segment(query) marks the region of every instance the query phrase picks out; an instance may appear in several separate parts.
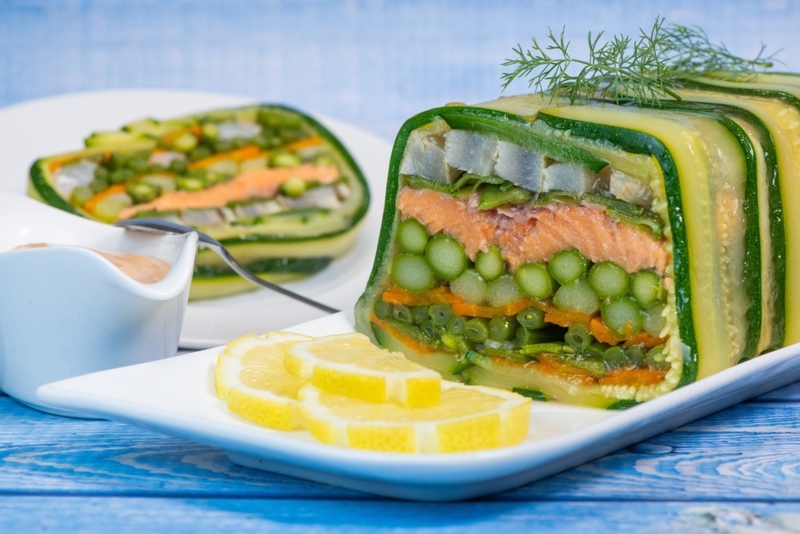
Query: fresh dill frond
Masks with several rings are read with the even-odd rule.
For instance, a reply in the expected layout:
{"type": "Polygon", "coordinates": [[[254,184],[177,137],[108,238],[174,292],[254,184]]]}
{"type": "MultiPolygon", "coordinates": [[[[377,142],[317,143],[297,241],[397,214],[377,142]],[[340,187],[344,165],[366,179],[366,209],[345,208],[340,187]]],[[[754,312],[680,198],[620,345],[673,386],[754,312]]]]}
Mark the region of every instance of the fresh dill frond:
{"type": "Polygon", "coordinates": [[[657,17],[650,32],[641,31],[637,39],[618,34],[601,45],[602,31],[596,37],[588,36],[588,60],[570,56],[569,43],[564,37],[564,28],[558,36],[550,31],[545,45],[541,45],[534,37],[531,49],[525,50],[519,45],[513,49],[516,57],[505,61],[502,65],[514,69],[502,75],[504,90],[516,79],[528,78],[528,85],[543,95],[568,97],[570,103],[583,102],[593,98],[616,101],[622,100],[656,104],[662,98],[681,99],[673,90],[680,80],[718,72],[736,75],[751,73],[771,67],[775,56],[764,57],[764,44],[756,59],[748,60],[734,55],[723,45],[713,45],[701,28],[676,25],[664,26],[665,18],[657,17]]]}

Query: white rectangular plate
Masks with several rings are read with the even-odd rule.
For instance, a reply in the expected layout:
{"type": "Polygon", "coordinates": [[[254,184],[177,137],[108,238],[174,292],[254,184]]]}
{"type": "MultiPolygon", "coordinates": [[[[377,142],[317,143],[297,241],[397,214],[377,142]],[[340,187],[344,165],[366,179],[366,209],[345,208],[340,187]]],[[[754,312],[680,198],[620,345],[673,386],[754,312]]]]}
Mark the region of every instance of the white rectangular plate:
{"type": "MultiPolygon", "coordinates": [[[[395,454],[354,450],[321,444],[304,431],[284,432],[262,428],[229,412],[214,393],[213,374],[216,358],[222,347],[163,360],[86,375],[41,386],[37,392],[43,403],[94,417],[111,419],[224,449],[232,461],[243,465],[396,498],[431,501],[443,501],[467,499],[511,489],[583,463],[800,379],[800,345],[794,345],[755,359],[625,411],[607,411],[534,401],[528,437],[519,445],[480,452],[447,454],[395,454]]],[[[316,336],[353,331],[352,315],[340,313],[294,327],[290,331],[316,336]]]]}

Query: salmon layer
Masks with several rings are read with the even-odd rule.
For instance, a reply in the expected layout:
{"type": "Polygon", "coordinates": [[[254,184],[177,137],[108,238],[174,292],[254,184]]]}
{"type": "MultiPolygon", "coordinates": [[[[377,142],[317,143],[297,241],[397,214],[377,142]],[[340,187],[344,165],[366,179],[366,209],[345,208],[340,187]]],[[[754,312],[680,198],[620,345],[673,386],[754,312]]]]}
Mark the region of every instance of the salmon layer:
{"type": "Polygon", "coordinates": [[[663,276],[670,260],[664,239],[658,240],[639,228],[620,222],[608,215],[603,207],[587,204],[574,205],[555,203],[540,207],[528,205],[482,211],[478,210],[479,195],[459,198],[432,190],[404,187],[398,195],[397,206],[403,219],[413,217],[426,226],[430,234],[443,232],[458,240],[473,261],[480,250],[486,251],[492,245],[497,245],[513,271],[524,263],[532,261],[547,261],[553,253],[569,248],[575,248],[593,262],[608,260],[614,261],[629,272],[651,269],[663,276]]]}
{"type": "Polygon", "coordinates": [[[121,212],[120,219],[127,219],[135,216],[137,212],[151,210],[162,211],[213,208],[225,207],[229,202],[258,198],[270,198],[275,196],[281,184],[291,179],[299,178],[305,181],[315,181],[321,184],[330,184],[340,177],[338,169],[332,166],[321,166],[310,164],[304,164],[295,167],[283,168],[267,168],[245,172],[228,181],[200,191],[177,191],[162,195],[150,202],[135,205],[121,212]]]}

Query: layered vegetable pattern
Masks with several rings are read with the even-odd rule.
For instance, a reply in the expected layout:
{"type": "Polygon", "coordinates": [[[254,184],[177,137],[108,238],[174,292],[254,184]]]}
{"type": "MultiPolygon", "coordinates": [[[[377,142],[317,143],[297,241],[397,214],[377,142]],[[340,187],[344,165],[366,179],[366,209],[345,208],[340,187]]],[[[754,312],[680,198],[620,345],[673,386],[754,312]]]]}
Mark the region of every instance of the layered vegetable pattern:
{"type": "MultiPolygon", "coordinates": [[[[295,110],[279,106],[262,105],[204,113],[166,121],[144,120],[125,125],[120,131],[94,133],[85,140],[86,150],[40,159],[31,168],[29,194],[59,208],[104,222],[135,218],[161,218],[194,227],[221,241],[250,270],[276,283],[318,272],[351,247],[368,206],[369,192],[362,173],[341,143],[317,121],[295,110]]],[[[191,298],[210,298],[251,288],[209,251],[199,252],[191,298]]]]}
{"type": "Polygon", "coordinates": [[[447,379],[510,388],[541,400],[556,400],[608,408],[628,407],[779,347],[799,341],[792,318],[800,298],[786,273],[796,264],[795,217],[783,208],[800,199],[795,170],[798,140],[791,118],[800,112],[800,77],[770,74],[768,78],[720,82],[713,78],[680,90],[682,100],[636,106],[599,103],[555,106],[547,96],[508,97],[476,106],[454,105],[421,113],[405,123],[398,136],[391,161],[383,228],[371,280],[356,309],[357,328],[378,343],[441,372],[447,379]]]}

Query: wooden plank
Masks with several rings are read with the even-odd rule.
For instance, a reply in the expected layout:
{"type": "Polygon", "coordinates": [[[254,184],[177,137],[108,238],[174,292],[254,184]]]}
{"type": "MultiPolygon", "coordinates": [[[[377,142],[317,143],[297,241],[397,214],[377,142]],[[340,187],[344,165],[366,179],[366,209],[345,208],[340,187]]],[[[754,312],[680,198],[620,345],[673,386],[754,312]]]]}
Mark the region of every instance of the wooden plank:
{"type": "MultiPolygon", "coordinates": [[[[379,499],[365,494],[284,476],[239,467],[231,463],[220,450],[107,421],[89,421],[48,416],[22,406],[5,397],[0,397],[0,493],[110,495],[270,497],[318,499],[379,499]]],[[[501,500],[592,499],[663,500],[732,500],[751,499],[800,500],[800,468],[797,464],[797,445],[800,441],[800,414],[796,404],[751,402],[743,404],[561,474],[496,497],[501,500]]]]}
{"type": "Polygon", "coordinates": [[[443,504],[426,504],[392,501],[324,501],[314,500],[97,498],[51,497],[6,497],[0,500],[0,530],[4,532],[72,531],[87,532],[190,532],[194,533],[247,532],[294,534],[299,532],[352,533],[423,533],[484,534],[491,531],[522,532],[541,531],[572,534],[577,532],[633,534],[670,534],[676,532],[759,532],[794,533],[800,521],[797,503],[772,504],[757,502],[740,503],[576,502],[474,502],[443,504]]]}

